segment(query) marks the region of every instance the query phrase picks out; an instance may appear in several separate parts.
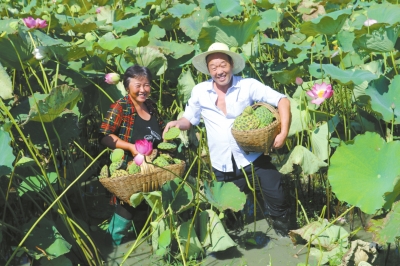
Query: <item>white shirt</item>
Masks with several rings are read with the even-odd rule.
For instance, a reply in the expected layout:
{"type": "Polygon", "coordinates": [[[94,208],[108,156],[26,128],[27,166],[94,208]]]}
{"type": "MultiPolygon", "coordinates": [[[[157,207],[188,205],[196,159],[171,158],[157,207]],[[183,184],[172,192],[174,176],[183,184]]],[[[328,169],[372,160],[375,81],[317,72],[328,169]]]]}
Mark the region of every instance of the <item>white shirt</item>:
{"type": "Polygon", "coordinates": [[[250,152],[248,155],[240,148],[231,133],[231,128],[236,117],[240,115],[245,107],[252,105],[256,102],[261,101],[272,105],[277,106],[281,98],[287,97],[280,93],[252,78],[242,78],[238,76],[233,76],[232,86],[227,91],[225,96],[226,108],[226,115],[216,106],[217,94],[213,87],[213,80],[211,79],[195,86],[192,91],[191,96],[186,106],[183,117],[189,120],[192,125],[198,125],[202,116],[205,124],[212,166],[218,170],[225,172],[233,171],[231,156],[233,156],[238,168],[247,166],[263,153],[250,152]]]}

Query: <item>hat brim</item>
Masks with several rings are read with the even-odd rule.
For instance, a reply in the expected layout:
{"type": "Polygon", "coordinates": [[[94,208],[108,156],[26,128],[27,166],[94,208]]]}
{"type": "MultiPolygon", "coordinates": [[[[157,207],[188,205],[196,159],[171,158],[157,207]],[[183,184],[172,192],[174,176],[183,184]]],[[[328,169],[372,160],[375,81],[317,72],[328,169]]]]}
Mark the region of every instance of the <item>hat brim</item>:
{"type": "Polygon", "coordinates": [[[192,63],[197,70],[205,74],[210,75],[207,65],[206,61],[206,57],[211,54],[220,52],[228,55],[232,58],[233,62],[233,66],[232,73],[236,74],[240,72],[244,69],[245,65],[245,61],[242,57],[242,56],[234,52],[223,50],[215,50],[211,51],[208,51],[200,54],[192,58],[192,63]]]}

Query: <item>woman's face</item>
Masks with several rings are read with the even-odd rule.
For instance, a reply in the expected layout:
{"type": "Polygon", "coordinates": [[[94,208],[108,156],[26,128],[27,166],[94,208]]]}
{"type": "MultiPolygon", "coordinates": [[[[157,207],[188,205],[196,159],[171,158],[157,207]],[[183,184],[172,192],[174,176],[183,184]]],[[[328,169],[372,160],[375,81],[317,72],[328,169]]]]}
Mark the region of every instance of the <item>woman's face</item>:
{"type": "Polygon", "coordinates": [[[143,103],[147,99],[150,94],[150,89],[151,89],[149,81],[146,77],[139,77],[137,78],[131,78],[130,81],[128,89],[128,93],[132,98],[134,102],[139,103],[143,103]]]}

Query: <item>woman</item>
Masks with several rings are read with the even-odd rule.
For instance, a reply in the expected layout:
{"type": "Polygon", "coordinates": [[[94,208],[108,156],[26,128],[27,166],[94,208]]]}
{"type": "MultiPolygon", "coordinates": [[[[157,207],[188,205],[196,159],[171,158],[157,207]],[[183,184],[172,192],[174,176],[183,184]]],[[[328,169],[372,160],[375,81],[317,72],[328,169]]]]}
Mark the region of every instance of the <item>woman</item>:
{"type": "MultiPolygon", "coordinates": [[[[146,139],[153,142],[153,147],[155,147],[162,141],[161,135],[164,124],[157,111],[155,103],[148,98],[150,94],[152,76],[150,70],[146,67],[135,65],[128,68],[124,74],[123,80],[123,84],[127,92],[127,96],[113,103],[110,108],[100,127],[100,143],[112,149],[119,148],[125,150],[124,163],[122,167],[126,167],[127,162],[133,159],[138,153],[135,148],[135,140],[146,139]]],[[[121,242],[131,224],[135,209],[131,206],[125,203],[118,203],[116,210],[111,220],[107,231],[111,236],[114,245],[120,245],[121,242]]]]}

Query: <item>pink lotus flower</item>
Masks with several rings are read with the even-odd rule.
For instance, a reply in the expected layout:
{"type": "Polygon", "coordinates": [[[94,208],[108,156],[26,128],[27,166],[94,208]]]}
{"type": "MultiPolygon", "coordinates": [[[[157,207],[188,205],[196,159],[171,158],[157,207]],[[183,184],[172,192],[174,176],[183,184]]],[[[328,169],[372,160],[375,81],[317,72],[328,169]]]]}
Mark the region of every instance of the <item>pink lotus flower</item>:
{"type": "Polygon", "coordinates": [[[105,82],[109,84],[117,84],[120,80],[120,76],[118,74],[114,73],[109,73],[105,75],[105,82]]]}
{"type": "Polygon", "coordinates": [[[315,104],[319,105],[327,99],[331,97],[333,94],[332,86],[329,84],[324,83],[326,82],[322,82],[322,84],[314,84],[314,85],[311,90],[310,90],[306,92],[310,97],[314,98],[311,102],[315,104]]]}
{"type": "Polygon", "coordinates": [[[135,147],[138,153],[134,158],[134,162],[138,165],[140,166],[143,162],[144,160],[144,156],[147,156],[151,154],[153,149],[153,144],[152,142],[145,139],[141,140],[137,140],[135,143],[135,147]]]}
{"type": "Polygon", "coordinates": [[[44,28],[48,26],[46,20],[41,20],[43,19],[37,18],[36,20],[31,17],[26,17],[28,18],[24,18],[23,20],[26,26],[31,29],[34,28],[44,28]]]}
{"type": "Polygon", "coordinates": [[[368,27],[373,25],[374,24],[378,23],[377,22],[377,20],[372,19],[368,19],[364,22],[364,26],[368,27]]]}

